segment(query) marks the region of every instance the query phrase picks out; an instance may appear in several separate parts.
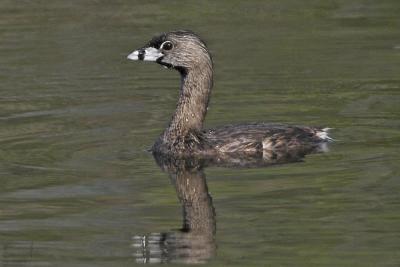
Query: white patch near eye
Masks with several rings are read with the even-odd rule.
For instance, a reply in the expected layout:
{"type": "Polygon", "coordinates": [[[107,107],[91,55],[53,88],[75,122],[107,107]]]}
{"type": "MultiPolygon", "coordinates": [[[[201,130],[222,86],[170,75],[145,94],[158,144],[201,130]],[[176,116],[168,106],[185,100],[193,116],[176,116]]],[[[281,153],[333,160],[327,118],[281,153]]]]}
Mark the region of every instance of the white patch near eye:
{"type": "Polygon", "coordinates": [[[172,46],[172,42],[168,41],[166,41],[162,43],[160,47],[160,51],[162,49],[169,50],[171,49],[173,45],[172,46]],[[165,46],[167,47],[164,47],[165,46]]]}

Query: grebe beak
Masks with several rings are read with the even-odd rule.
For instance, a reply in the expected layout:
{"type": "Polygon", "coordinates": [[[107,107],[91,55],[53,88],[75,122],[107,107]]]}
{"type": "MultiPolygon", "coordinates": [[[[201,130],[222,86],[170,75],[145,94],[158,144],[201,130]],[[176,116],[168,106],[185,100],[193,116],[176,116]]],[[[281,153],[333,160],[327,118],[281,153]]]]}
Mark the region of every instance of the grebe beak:
{"type": "Polygon", "coordinates": [[[159,50],[153,47],[147,47],[137,50],[136,50],[127,56],[128,59],[133,60],[152,61],[156,61],[163,56],[164,56],[159,50]]]}

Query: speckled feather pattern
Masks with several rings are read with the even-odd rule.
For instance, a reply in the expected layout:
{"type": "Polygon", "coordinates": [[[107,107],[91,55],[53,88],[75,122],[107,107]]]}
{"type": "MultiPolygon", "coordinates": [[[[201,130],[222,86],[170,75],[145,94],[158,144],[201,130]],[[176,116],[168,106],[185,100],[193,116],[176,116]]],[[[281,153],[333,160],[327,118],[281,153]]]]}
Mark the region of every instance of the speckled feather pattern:
{"type": "Polygon", "coordinates": [[[211,56],[204,42],[195,34],[189,31],[177,31],[163,34],[152,39],[147,45],[158,49],[164,41],[171,41],[174,45],[174,49],[168,52],[160,59],[156,61],[160,64],[178,70],[181,75],[181,85],[179,98],[175,112],[167,128],[152,147],[154,153],[181,155],[199,155],[226,158],[226,155],[236,154],[249,155],[266,158],[283,158],[290,154],[309,153],[318,148],[321,144],[332,140],[327,133],[328,128],[322,128],[259,123],[235,125],[231,125],[203,131],[203,124],[206,114],[213,82],[213,65],[211,56]]]}

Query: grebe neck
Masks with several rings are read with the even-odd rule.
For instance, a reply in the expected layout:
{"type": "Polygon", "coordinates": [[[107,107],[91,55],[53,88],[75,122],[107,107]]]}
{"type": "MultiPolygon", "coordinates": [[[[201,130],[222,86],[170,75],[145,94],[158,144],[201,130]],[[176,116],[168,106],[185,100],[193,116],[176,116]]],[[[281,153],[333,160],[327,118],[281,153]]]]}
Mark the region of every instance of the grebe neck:
{"type": "Polygon", "coordinates": [[[179,71],[181,75],[181,83],[180,94],[176,109],[169,125],[162,135],[163,142],[173,141],[180,137],[184,137],[190,131],[199,131],[203,128],[203,124],[206,114],[213,82],[213,75],[211,58],[209,60],[190,69],[180,70],[179,71]]]}

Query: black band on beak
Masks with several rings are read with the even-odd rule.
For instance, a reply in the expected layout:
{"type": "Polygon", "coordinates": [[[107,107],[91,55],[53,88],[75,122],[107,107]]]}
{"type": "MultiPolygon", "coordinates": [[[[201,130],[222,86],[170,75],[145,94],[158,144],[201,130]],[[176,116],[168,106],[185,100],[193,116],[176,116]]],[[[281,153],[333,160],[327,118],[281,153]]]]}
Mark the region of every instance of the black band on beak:
{"type": "Polygon", "coordinates": [[[139,60],[143,61],[145,56],[145,50],[144,49],[140,49],[139,51],[138,58],[139,60]]]}

